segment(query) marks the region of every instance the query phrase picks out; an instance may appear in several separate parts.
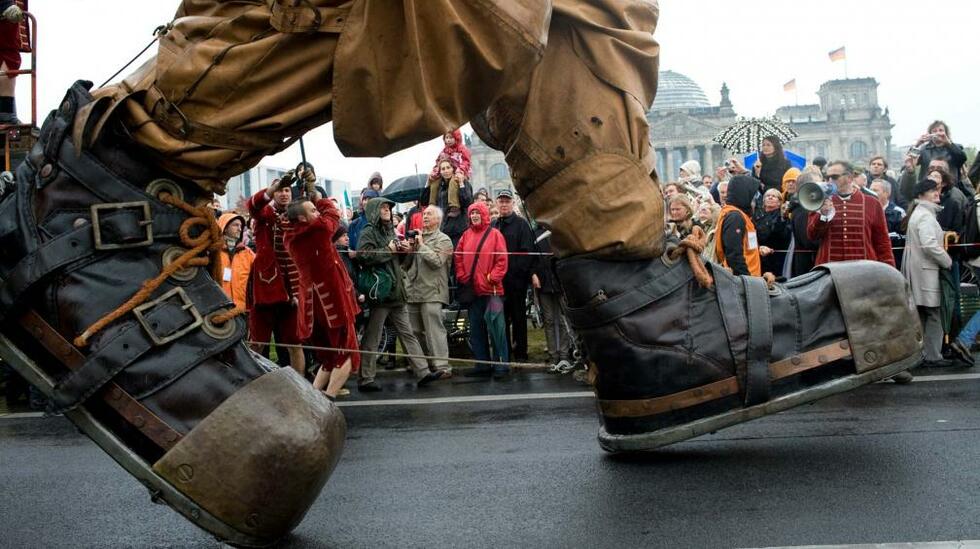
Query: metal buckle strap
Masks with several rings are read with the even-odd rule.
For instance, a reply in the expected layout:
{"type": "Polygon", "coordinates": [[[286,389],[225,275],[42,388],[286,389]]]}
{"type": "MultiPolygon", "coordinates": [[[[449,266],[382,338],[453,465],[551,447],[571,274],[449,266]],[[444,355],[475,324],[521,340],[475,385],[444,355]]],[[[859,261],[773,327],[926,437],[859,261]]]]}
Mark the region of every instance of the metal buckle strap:
{"type": "Polygon", "coordinates": [[[138,202],[108,203],[92,205],[90,210],[94,241],[94,248],[101,251],[133,248],[152,245],[154,241],[153,232],[153,222],[149,201],[140,201],[138,202]],[[143,234],[134,238],[141,238],[133,242],[126,242],[112,243],[106,242],[101,223],[103,218],[100,212],[114,210],[118,211],[129,210],[140,210],[143,218],[137,222],[137,226],[142,229],[143,234]]]}
{"type": "Polygon", "coordinates": [[[748,338],[746,372],[745,403],[747,407],[769,401],[771,384],[768,362],[772,347],[772,332],[771,307],[766,282],[761,277],[741,276],[745,289],[745,299],[748,323],[748,338]]]}
{"type": "Polygon", "coordinates": [[[55,386],[49,409],[50,413],[61,413],[73,409],[85,401],[120,372],[153,348],[168,343],[185,335],[202,325],[203,318],[181,286],[167,292],[155,300],[138,307],[136,324],[131,322],[121,329],[115,337],[101,345],[97,350],[88,356],[85,364],[55,386]]]}
{"type": "Polygon", "coordinates": [[[201,326],[203,322],[203,317],[182,287],[176,287],[154,300],[143,304],[133,309],[134,314],[139,322],[156,346],[164,345],[176,339],[201,326]],[[190,322],[185,324],[169,326],[167,331],[161,334],[157,331],[160,327],[159,323],[152,320],[153,313],[160,307],[174,305],[171,300],[176,296],[179,300],[179,309],[187,312],[190,322]]]}
{"type": "MultiPolygon", "coordinates": [[[[102,399],[132,425],[163,449],[168,450],[181,440],[182,435],[144,406],[115,383],[110,382],[107,386],[107,390],[102,393],[102,399]]],[[[78,370],[85,363],[85,356],[55,330],[39,315],[33,310],[29,310],[20,320],[20,324],[51,354],[70,370],[78,370]]]]}
{"type": "Polygon", "coordinates": [[[151,219],[143,218],[135,224],[145,230],[145,236],[141,241],[115,243],[105,241],[107,223],[115,230],[126,225],[121,222],[113,222],[118,217],[130,217],[133,209],[138,209],[145,217],[150,210],[143,202],[100,205],[92,205],[92,225],[85,225],[56,237],[42,244],[33,252],[23,257],[0,285],[0,320],[4,319],[8,312],[23,294],[50,274],[58,271],[75,262],[94,255],[98,251],[123,249],[153,244],[156,238],[172,238],[178,236],[179,226],[186,215],[181,212],[175,211],[151,219]]]}

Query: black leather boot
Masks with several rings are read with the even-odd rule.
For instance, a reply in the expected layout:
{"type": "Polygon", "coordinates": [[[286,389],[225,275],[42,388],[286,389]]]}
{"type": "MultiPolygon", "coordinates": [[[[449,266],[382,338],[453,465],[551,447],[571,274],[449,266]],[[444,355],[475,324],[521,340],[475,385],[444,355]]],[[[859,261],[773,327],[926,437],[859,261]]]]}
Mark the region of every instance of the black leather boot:
{"type": "Polygon", "coordinates": [[[244,346],[245,323],[211,275],[213,244],[222,239],[207,205],[212,197],[193,184],[159,171],[118,129],[107,129],[90,149],[80,150],[71,134],[76,113],[92,105],[87,82],[74,84],[59,108],[46,121],[39,141],[17,172],[16,182],[0,201],[0,352],[5,360],[49,397],[51,413],[63,413],[150,490],[155,501],[166,503],[221,539],[237,545],[263,545],[276,541],[299,523],[339,460],[346,424],[339,410],[290,369],[279,369],[244,346]]]}
{"type": "Polygon", "coordinates": [[[568,304],[568,319],[587,345],[602,422],[599,439],[601,447],[613,452],[650,450],[886,378],[915,365],[920,359],[922,340],[921,328],[900,272],[882,263],[863,261],[823,265],[810,273],[769,289],[761,277],[736,277],[717,265],[710,265],[714,286],[706,289],[697,282],[687,260],[671,261],[666,257],[649,261],[617,262],[575,258],[557,261],[556,269],[568,304]]]}

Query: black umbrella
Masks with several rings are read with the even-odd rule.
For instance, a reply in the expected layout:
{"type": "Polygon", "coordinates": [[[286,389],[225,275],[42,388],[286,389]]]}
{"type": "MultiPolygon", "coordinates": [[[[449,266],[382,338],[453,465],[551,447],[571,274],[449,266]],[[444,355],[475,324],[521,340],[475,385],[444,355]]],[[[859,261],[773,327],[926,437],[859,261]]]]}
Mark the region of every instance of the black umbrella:
{"type": "Polygon", "coordinates": [[[427,187],[428,174],[419,174],[402,177],[384,187],[380,195],[396,203],[401,203],[408,202],[420,199],[421,192],[427,187]]]}

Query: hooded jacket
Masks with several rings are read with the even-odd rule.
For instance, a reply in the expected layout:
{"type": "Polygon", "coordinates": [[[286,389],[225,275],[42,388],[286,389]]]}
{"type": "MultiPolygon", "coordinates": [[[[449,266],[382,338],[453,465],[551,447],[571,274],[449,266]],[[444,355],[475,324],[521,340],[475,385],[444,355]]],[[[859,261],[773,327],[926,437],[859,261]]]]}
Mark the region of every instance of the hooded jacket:
{"type": "Polygon", "coordinates": [[[356,262],[364,268],[379,268],[386,269],[392,277],[393,282],[391,294],[382,304],[387,305],[397,305],[406,303],[406,294],[404,277],[400,254],[393,252],[389,249],[389,243],[397,239],[392,221],[385,222],[381,221],[381,205],[388,204],[391,208],[395,203],[385,198],[380,197],[369,200],[364,209],[365,223],[358,238],[356,262]]]}
{"type": "Polygon", "coordinates": [[[226,212],[219,217],[218,224],[223,234],[229,223],[236,219],[242,221],[242,231],[235,243],[226,241],[226,245],[220,251],[220,259],[223,274],[221,284],[224,291],[233,301],[238,308],[245,310],[247,301],[248,281],[256,253],[243,244],[243,237],[246,224],[244,217],[233,212],[226,212]]]}
{"type": "Polygon", "coordinates": [[[469,228],[463,233],[455,251],[455,262],[456,276],[459,283],[464,284],[470,283],[470,275],[475,260],[476,266],[473,276],[473,285],[476,296],[504,295],[503,281],[508,269],[508,258],[505,238],[498,230],[491,227],[489,210],[483,202],[476,202],[467,209],[467,220],[471,212],[479,211],[481,220],[478,225],[471,223],[469,228]],[[486,231],[491,231],[477,255],[477,248],[486,231]]]}
{"type": "Polygon", "coordinates": [[[751,217],[754,198],[759,191],[760,181],[750,176],[734,176],[729,183],[726,205],[722,210],[719,217],[720,236],[716,241],[716,251],[718,260],[731,269],[734,274],[761,276],[761,260],[756,232],[751,217]]]}

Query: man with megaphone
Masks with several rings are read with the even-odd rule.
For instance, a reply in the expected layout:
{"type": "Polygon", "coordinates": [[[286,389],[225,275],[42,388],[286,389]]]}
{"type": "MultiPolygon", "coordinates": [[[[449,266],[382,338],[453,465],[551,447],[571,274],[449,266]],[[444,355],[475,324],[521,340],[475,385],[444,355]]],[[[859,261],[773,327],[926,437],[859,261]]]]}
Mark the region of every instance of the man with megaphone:
{"type": "Polygon", "coordinates": [[[887,225],[882,208],[873,197],[859,191],[853,182],[853,167],[845,161],[834,161],[827,168],[827,181],[831,184],[836,184],[836,192],[832,192],[833,187],[822,187],[810,183],[800,188],[800,203],[810,211],[807,229],[807,237],[819,243],[815,265],[831,262],[857,260],[874,260],[896,266],[889,239],[887,225]],[[819,193],[814,191],[813,186],[824,192],[822,203],[818,209],[814,207],[814,199],[819,193]]]}

